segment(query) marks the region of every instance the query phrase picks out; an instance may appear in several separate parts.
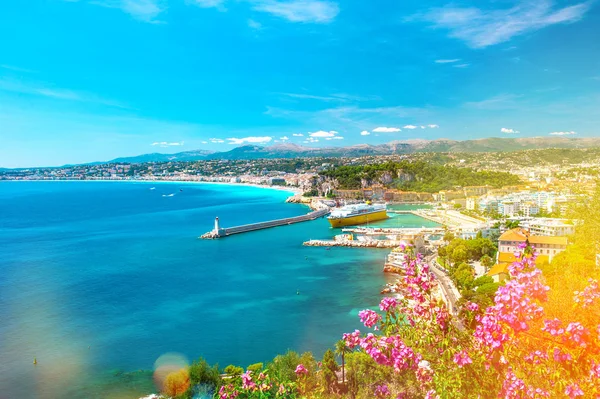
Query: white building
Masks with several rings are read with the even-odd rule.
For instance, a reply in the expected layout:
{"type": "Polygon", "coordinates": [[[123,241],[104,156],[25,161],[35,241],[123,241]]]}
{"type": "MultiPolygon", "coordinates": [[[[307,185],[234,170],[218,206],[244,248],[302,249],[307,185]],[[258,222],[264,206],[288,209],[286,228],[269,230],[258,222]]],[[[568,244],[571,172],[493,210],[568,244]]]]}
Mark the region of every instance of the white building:
{"type": "Polygon", "coordinates": [[[575,225],[567,223],[561,219],[554,219],[544,218],[542,219],[534,219],[529,222],[529,228],[532,235],[545,236],[556,236],[554,237],[566,236],[574,234],[575,230],[575,225]]]}

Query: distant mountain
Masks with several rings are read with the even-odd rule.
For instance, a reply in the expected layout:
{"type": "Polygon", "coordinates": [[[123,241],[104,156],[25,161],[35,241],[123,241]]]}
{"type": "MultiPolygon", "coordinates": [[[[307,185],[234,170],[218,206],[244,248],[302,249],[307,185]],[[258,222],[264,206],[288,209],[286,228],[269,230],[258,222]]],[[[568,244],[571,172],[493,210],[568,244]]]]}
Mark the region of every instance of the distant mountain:
{"type": "Polygon", "coordinates": [[[132,163],[155,162],[208,160],[222,159],[227,160],[271,158],[320,157],[355,157],[381,155],[404,154],[419,152],[485,152],[514,151],[532,149],[561,148],[581,148],[600,147],[600,138],[534,137],[536,138],[490,138],[461,141],[447,139],[425,140],[418,139],[392,142],[378,145],[363,144],[345,147],[329,147],[319,148],[307,147],[289,143],[277,144],[269,146],[244,145],[225,152],[217,152],[202,150],[189,151],[172,154],[164,154],[156,153],[113,159],[110,163],[132,163]]]}
{"type": "Polygon", "coordinates": [[[209,155],[213,154],[215,151],[203,150],[194,150],[172,154],[153,153],[130,157],[123,157],[114,159],[108,162],[111,163],[134,163],[157,162],[182,161],[192,161],[204,159],[209,155]]]}

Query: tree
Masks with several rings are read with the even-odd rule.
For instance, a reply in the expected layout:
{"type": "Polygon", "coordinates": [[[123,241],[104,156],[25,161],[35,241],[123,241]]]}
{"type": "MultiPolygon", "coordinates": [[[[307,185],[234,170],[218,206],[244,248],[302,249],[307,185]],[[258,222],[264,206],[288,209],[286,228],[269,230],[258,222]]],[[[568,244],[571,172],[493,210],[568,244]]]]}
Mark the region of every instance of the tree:
{"type": "Polygon", "coordinates": [[[444,235],[443,240],[448,243],[452,241],[456,238],[454,234],[454,233],[449,230],[447,231],[446,231],[444,235]]]}
{"type": "Polygon", "coordinates": [[[322,361],[322,366],[321,371],[328,392],[333,392],[335,384],[337,384],[337,374],[338,366],[336,362],[334,352],[329,349],[325,352],[322,361]]]}
{"type": "Polygon", "coordinates": [[[466,247],[464,245],[460,245],[454,249],[451,255],[451,261],[455,264],[457,264],[465,262],[468,260],[467,251],[466,247]]]}
{"type": "Polygon", "coordinates": [[[344,383],[346,382],[345,375],[345,355],[350,352],[350,349],[348,348],[343,340],[340,340],[336,342],[335,347],[335,354],[341,357],[341,362],[342,362],[341,366],[342,372],[342,382],[344,383]]]}
{"type": "Polygon", "coordinates": [[[189,369],[190,383],[191,387],[198,385],[207,385],[211,392],[217,391],[221,384],[221,379],[218,365],[211,367],[204,358],[200,358],[191,365],[189,369]]]}
{"type": "Polygon", "coordinates": [[[486,274],[489,270],[489,269],[493,264],[493,260],[488,254],[484,255],[480,258],[480,261],[485,270],[486,274]]]}

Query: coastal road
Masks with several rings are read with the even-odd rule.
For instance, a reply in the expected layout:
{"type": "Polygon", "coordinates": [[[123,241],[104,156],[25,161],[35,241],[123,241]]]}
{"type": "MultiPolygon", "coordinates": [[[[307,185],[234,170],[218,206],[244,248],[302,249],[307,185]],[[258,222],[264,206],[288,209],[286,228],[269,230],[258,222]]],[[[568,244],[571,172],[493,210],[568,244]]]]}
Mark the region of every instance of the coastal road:
{"type": "Polygon", "coordinates": [[[450,278],[446,273],[444,269],[437,263],[435,255],[424,258],[426,259],[424,260],[431,266],[430,269],[438,280],[446,298],[447,298],[449,302],[449,311],[452,315],[457,316],[458,312],[457,308],[456,303],[460,297],[458,290],[454,287],[453,283],[450,278]]]}

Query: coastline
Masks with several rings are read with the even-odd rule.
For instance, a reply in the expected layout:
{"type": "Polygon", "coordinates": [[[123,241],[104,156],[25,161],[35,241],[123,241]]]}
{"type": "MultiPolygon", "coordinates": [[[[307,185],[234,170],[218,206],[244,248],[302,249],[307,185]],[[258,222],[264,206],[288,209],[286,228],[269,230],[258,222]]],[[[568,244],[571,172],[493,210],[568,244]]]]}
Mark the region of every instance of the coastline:
{"type": "Polygon", "coordinates": [[[155,183],[188,184],[200,184],[213,185],[236,186],[241,186],[275,190],[288,192],[292,194],[291,196],[299,195],[303,193],[300,188],[291,186],[270,186],[251,183],[237,183],[213,181],[181,180],[146,179],[31,179],[25,180],[8,179],[4,180],[0,180],[0,182],[99,182],[132,183],[155,183]]]}

